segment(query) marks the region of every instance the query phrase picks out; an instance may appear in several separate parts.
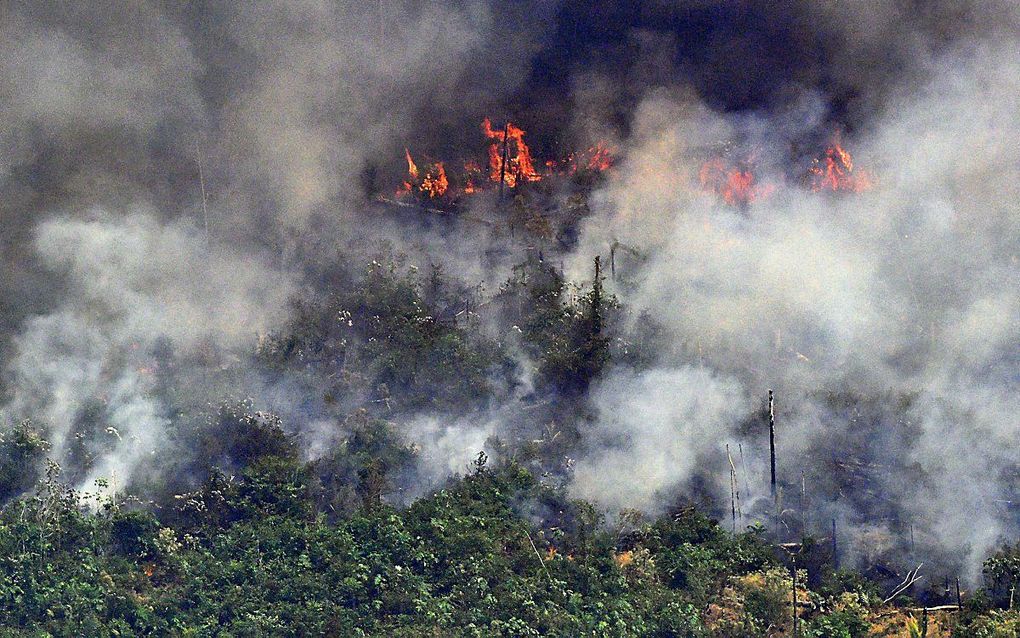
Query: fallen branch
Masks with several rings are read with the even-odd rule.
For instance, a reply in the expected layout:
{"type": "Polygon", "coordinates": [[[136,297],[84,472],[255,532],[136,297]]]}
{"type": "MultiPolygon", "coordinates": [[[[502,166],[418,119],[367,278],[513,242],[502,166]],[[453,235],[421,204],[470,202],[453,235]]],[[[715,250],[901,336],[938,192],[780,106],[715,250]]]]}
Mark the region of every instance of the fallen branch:
{"type": "Polygon", "coordinates": [[[886,599],[884,599],[882,604],[886,604],[905,591],[924,576],[917,574],[923,565],[921,562],[914,570],[908,572],[904,579],[892,592],[886,599]]]}

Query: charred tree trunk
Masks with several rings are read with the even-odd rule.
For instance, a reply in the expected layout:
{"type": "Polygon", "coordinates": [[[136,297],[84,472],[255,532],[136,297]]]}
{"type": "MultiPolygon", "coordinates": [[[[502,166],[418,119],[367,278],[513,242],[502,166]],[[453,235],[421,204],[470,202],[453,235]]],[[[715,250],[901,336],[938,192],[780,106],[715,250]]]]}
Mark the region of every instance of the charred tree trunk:
{"type": "Polygon", "coordinates": [[[834,568],[838,571],[840,564],[839,559],[836,530],[836,521],[835,518],[832,519],[831,546],[834,568]]]}
{"type": "Polygon", "coordinates": [[[508,157],[509,129],[509,121],[508,119],[504,127],[503,138],[503,143],[502,156],[500,170],[500,178],[499,201],[502,202],[504,197],[504,193],[506,173],[506,169],[508,157]]]}
{"type": "Polygon", "coordinates": [[[768,396],[769,430],[770,456],[770,490],[774,505],[778,505],[777,494],[776,452],[775,443],[775,429],[774,406],[774,400],[773,391],[769,389],[768,396]]]}

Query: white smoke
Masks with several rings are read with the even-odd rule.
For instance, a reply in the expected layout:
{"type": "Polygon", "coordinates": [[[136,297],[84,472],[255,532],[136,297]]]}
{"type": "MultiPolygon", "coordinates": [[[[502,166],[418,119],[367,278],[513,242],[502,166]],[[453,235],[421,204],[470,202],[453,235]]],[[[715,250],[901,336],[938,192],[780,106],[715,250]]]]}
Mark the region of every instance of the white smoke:
{"type": "MultiPolygon", "coordinates": [[[[728,207],[696,185],[699,150],[734,132],[765,140],[779,128],[771,122],[731,118],[664,94],[649,95],[636,112],[630,154],[586,227],[572,272],[583,279],[589,254],[606,253],[614,240],[647,250],[647,260],[624,273],[615,291],[636,317],[648,317],[662,328],[660,376],[695,361],[719,377],[739,380],[724,386],[729,400],[697,404],[706,427],[687,427],[684,407],[713,389],[698,375],[675,375],[668,394],[635,383],[633,373],[623,370],[605,381],[596,395],[600,431],[610,431],[622,442],[580,460],[576,491],[609,505],[662,503],[653,496],[666,485],[678,483],[702,470],[692,462],[698,451],[736,437],[734,406],[757,406],[767,388],[775,388],[781,403],[781,450],[789,467],[811,467],[813,451],[826,449],[831,429],[850,425],[820,421],[828,411],[821,396],[837,388],[857,393],[912,398],[909,420],[918,425],[917,437],[898,449],[877,450],[878,460],[911,481],[883,486],[926,538],[976,559],[1002,538],[1018,533],[1016,522],[991,502],[1008,498],[1008,478],[1020,465],[1015,441],[1020,403],[1016,390],[1020,336],[1020,149],[1009,141],[1020,135],[1020,57],[1016,38],[1007,44],[972,44],[931,61],[932,75],[925,83],[903,86],[871,129],[847,142],[858,164],[878,175],[875,190],[851,196],[813,193],[794,183],[743,211],[728,207]],[[652,398],[663,403],[650,417],[645,405],[652,398]]],[[[759,176],[783,186],[783,174],[759,176]]]]}
{"type": "Polygon", "coordinates": [[[656,511],[666,503],[674,490],[698,471],[701,456],[714,450],[717,454],[724,441],[719,434],[733,429],[749,410],[747,394],[734,379],[720,377],[707,368],[687,367],[675,369],[660,369],[642,372],[623,371],[611,377],[594,389],[592,400],[599,417],[595,429],[588,434],[587,444],[595,451],[577,462],[574,473],[574,491],[580,496],[616,510],[627,508],[656,511]]]}
{"type": "Polygon", "coordinates": [[[143,458],[154,453],[170,420],[165,408],[152,390],[152,355],[155,347],[167,347],[185,357],[216,349],[239,352],[252,348],[257,335],[285,316],[287,300],[293,289],[289,276],[268,268],[253,257],[243,256],[222,247],[206,245],[200,232],[181,224],[161,225],[150,212],[136,212],[118,217],[95,211],[88,221],[57,217],[39,226],[33,246],[41,262],[67,280],[63,303],[53,312],[30,319],[13,341],[14,354],[5,369],[14,394],[1,413],[9,419],[31,418],[47,429],[57,461],[65,461],[73,443],[71,436],[87,408],[99,401],[105,444],[82,486],[89,487],[95,478],[103,478],[125,487],[143,458]]]}
{"type": "MultiPolygon", "coordinates": [[[[571,96],[552,91],[556,108],[576,107],[578,128],[619,131],[620,110],[628,121],[627,159],[592,203],[594,212],[568,262],[573,280],[587,280],[591,257],[618,241],[645,256],[620,265],[616,289],[633,320],[655,324],[655,370],[610,370],[593,391],[596,422],[573,483],[577,492],[613,507],[656,508],[692,478],[707,475],[713,491],[725,492],[725,466],[715,462],[725,442],[749,440],[740,426],[770,387],[778,396],[782,468],[809,467],[852,434],[823,398],[832,391],[903,399],[906,409],[862,445],[892,476],[879,486],[915,524],[921,538],[978,556],[1000,537],[1019,531],[995,501],[1010,500],[1016,465],[1020,217],[1019,64],[1016,3],[996,2],[935,2],[919,17],[913,3],[788,3],[773,15],[795,67],[770,94],[785,112],[717,114],[677,84],[752,99],[783,62],[761,54],[773,32],[739,33],[743,16],[769,17],[772,3],[747,3],[693,53],[669,34],[627,33],[627,48],[612,42],[609,64],[575,73],[571,96]],[[789,164],[784,150],[765,154],[762,177],[780,186],[778,194],[740,211],[724,206],[694,183],[704,148],[736,137],[774,150],[829,118],[831,101],[847,100],[848,119],[861,124],[846,140],[858,163],[878,176],[875,190],[848,198],[808,192],[774,168],[789,164]],[[633,69],[616,69],[622,48],[641,50],[633,69]],[[635,110],[620,95],[642,98],[635,110]]],[[[140,1],[128,13],[117,7],[40,2],[10,6],[0,27],[1,220],[0,353],[12,353],[4,365],[5,419],[32,417],[49,428],[58,459],[73,450],[72,434],[84,419],[99,421],[108,440],[90,474],[127,483],[172,419],[151,389],[151,351],[165,343],[185,356],[246,350],[257,332],[281,321],[294,278],[262,260],[267,247],[291,264],[340,237],[358,243],[357,223],[421,259],[451,264],[467,280],[499,284],[488,244],[503,241],[496,232],[433,233],[352,219],[374,171],[412,142],[436,140],[450,123],[503,109],[533,71],[532,62],[556,28],[556,3],[329,3],[302,1],[174,7],[140,1]],[[183,219],[199,220],[208,196],[212,246],[183,219]],[[128,212],[137,201],[154,202],[158,212],[128,212]],[[98,203],[106,213],[68,215],[98,203]]],[[[409,427],[429,477],[459,473],[517,406],[517,395],[498,414],[465,421],[424,415],[409,427]]],[[[716,5],[700,1],[646,4],[641,11],[688,11],[716,5]]],[[[314,440],[329,445],[330,423],[310,425],[314,440]]]]}

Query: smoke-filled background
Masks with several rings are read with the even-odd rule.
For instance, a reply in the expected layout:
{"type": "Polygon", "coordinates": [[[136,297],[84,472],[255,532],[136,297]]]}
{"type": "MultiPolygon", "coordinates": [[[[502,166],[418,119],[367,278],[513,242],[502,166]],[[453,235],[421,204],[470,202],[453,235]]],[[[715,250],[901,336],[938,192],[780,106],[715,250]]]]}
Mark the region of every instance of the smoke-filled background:
{"type": "MultiPolygon", "coordinates": [[[[52,458],[69,465],[81,454],[83,423],[105,442],[78,482],[106,477],[122,487],[160,470],[160,450],[182,442],[174,435],[182,394],[199,403],[246,397],[278,415],[314,459],[349,427],[323,417],[301,376],[287,370],[235,372],[264,336],[294,318],[293,300],[339,284],[327,275],[332,261],[370,261],[382,245],[422,269],[438,263],[486,303],[525,255],[521,243],[480,224],[383,214],[372,201],[403,178],[402,149],[435,156],[485,154],[477,125],[485,115],[521,124],[536,155],[551,155],[601,139],[612,140],[617,158],[572,240],[544,248],[573,281],[591,283],[591,258],[623,245],[606,286],[622,303],[621,334],[633,356],[610,364],[579,399],[586,424],[558,474],[572,492],[613,510],[636,508],[657,513],[690,496],[723,511],[730,494],[729,444],[748,522],[765,519],[770,503],[761,408],[767,389],[776,391],[780,475],[791,534],[839,522],[856,553],[905,552],[909,533],[917,553],[975,569],[991,547],[1017,534],[1020,301],[1020,12],[1012,2],[619,2],[382,2],[376,3],[286,2],[234,6],[221,3],[8,3],[0,14],[0,257],[0,353],[3,363],[0,410],[6,428],[28,417],[46,430],[52,458]],[[728,206],[695,183],[707,150],[725,141],[755,154],[761,179],[779,186],[774,195],[741,207],[728,206]],[[875,179],[874,189],[847,196],[812,192],[793,177],[836,130],[875,179]]],[[[484,409],[416,408],[395,425],[421,453],[404,489],[409,496],[464,468],[491,437],[542,436],[544,422],[531,422],[533,362],[495,322],[482,322],[512,355],[504,390],[484,409]]],[[[473,206],[489,219],[500,213],[492,197],[473,206]]],[[[330,398],[355,407],[359,397],[330,398]]]]}

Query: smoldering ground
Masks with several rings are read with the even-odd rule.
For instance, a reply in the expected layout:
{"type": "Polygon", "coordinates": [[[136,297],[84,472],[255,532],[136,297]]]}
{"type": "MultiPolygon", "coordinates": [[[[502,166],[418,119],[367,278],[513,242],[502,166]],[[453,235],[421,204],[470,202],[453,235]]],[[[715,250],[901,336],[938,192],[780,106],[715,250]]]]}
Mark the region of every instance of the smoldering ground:
{"type": "MultiPolygon", "coordinates": [[[[405,145],[436,156],[477,145],[477,122],[486,114],[523,122],[539,152],[609,134],[623,159],[605,188],[592,195],[593,213],[575,245],[556,249],[574,281],[590,280],[590,259],[620,241],[642,254],[610,284],[627,309],[629,335],[654,363],[649,370],[609,369],[586,398],[594,419],[574,466],[580,479],[606,466],[641,470],[630,480],[575,481],[579,493],[607,505],[658,508],[695,482],[723,503],[729,490],[723,445],[740,442],[748,452],[748,504],[764,496],[761,431],[750,426],[767,387],[778,392],[782,479],[788,492],[804,472],[810,480],[813,519],[886,529],[896,545],[911,525],[924,549],[977,560],[996,542],[1017,532],[1011,502],[1018,462],[1009,442],[1016,432],[1018,234],[1016,137],[1018,12],[1011,3],[696,2],[611,3],[274,3],[240,7],[206,4],[135,3],[129,12],[113,4],[16,3],[6,9],[0,35],[2,154],[0,323],[5,421],[36,418],[52,432],[55,456],[95,397],[104,398],[99,420],[120,438],[95,471],[129,477],[174,417],[140,368],[166,343],[186,361],[247,356],[260,333],[286,322],[289,296],[329,285],[319,276],[340,242],[353,262],[386,244],[425,268],[431,261],[494,292],[518,257],[500,234],[454,221],[442,228],[370,218],[366,202],[398,180],[405,145]],[[741,210],[723,206],[691,182],[704,148],[728,138],[762,150],[762,177],[782,186],[774,196],[741,210]],[[807,192],[789,169],[839,127],[858,162],[878,176],[874,190],[847,198],[807,192]],[[877,471],[831,479],[846,453],[877,471]],[[842,486],[864,476],[869,496],[839,494],[842,486]]],[[[409,432],[437,445],[423,457],[432,477],[466,464],[485,435],[520,431],[517,391],[504,404],[468,419],[423,413],[409,432]]],[[[262,393],[301,431],[301,384],[288,379],[243,379],[209,394],[262,393]]]]}

